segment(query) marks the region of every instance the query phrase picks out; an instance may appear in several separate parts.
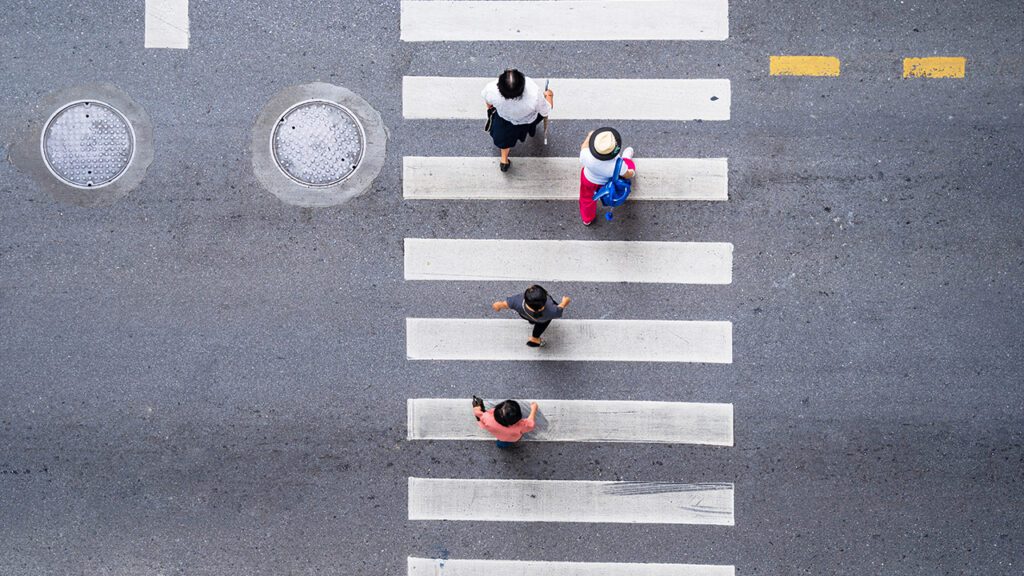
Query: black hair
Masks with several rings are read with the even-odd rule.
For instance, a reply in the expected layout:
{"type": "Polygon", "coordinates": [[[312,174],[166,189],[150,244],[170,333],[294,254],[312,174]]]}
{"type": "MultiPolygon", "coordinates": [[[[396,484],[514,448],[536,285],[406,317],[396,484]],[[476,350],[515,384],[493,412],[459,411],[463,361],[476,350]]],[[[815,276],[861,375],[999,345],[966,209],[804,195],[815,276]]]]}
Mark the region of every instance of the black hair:
{"type": "Polygon", "coordinates": [[[517,99],[521,97],[525,89],[525,77],[522,73],[515,69],[506,69],[498,78],[497,84],[499,92],[504,99],[517,99]]]}
{"type": "Polygon", "coordinates": [[[496,421],[503,426],[510,427],[522,419],[522,412],[519,403],[513,400],[507,400],[496,405],[493,412],[496,421]]]}
{"type": "Polygon", "coordinates": [[[545,305],[547,301],[548,294],[544,288],[538,285],[532,285],[527,288],[524,294],[524,301],[531,309],[536,310],[545,305]]]}

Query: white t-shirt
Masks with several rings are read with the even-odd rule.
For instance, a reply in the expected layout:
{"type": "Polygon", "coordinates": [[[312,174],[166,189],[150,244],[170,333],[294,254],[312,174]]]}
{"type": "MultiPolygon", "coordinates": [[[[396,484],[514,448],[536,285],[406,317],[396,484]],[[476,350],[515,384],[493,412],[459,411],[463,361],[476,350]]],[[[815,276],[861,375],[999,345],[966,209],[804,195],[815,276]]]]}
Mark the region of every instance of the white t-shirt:
{"type": "MultiPolygon", "coordinates": [[[[608,160],[598,160],[593,156],[588,147],[581,149],[580,156],[580,161],[583,166],[584,177],[593,184],[603,185],[612,179],[617,158],[613,158],[608,160]]],[[[626,174],[629,169],[624,161],[620,171],[620,176],[626,174]]]]}
{"type": "Polygon", "coordinates": [[[498,90],[497,80],[487,84],[482,92],[482,96],[487,103],[496,108],[497,112],[502,118],[515,125],[530,124],[536,119],[537,115],[546,116],[550,113],[551,108],[538,85],[527,76],[525,80],[524,92],[519,98],[510,100],[503,97],[498,90]]]}

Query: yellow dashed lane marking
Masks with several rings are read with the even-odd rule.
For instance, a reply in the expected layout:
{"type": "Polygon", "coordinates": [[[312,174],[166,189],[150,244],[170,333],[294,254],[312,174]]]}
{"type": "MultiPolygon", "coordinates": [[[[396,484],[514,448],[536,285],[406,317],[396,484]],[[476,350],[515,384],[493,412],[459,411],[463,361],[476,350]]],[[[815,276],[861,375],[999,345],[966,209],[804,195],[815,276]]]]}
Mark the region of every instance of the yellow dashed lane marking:
{"type": "Polygon", "coordinates": [[[926,57],[924,58],[903,58],[903,78],[965,78],[966,58],[960,57],[926,57]]]}
{"type": "Polygon", "coordinates": [[[840,59],[830,56],[770,56],[770,74],[774,76],[815,76],[836,77],[840,75],[840,59]]]}

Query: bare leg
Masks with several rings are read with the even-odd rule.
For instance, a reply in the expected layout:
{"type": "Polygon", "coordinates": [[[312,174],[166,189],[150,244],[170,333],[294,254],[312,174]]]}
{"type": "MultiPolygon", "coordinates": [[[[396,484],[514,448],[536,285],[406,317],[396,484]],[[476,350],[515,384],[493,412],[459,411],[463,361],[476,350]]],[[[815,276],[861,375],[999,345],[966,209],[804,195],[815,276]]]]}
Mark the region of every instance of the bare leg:
{"type": "Polygon", "coordinates": [[[501,158],[500,162],[503,164],[507,164],[509,160],[510,148],[500,148],[501,158]]]}

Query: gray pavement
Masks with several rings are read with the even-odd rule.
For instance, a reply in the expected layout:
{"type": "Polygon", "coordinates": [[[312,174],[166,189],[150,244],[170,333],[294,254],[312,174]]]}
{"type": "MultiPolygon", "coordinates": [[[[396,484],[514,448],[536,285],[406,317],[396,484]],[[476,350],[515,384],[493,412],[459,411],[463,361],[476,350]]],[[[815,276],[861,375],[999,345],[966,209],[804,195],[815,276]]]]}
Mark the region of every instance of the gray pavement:
{"type": "MultiPolygon", "coordinates": [[[[6,161],[0,168],[0,574],[405,574],[405,556],[735,564],[738,574],[1020,574],[1024,565],[1024,337],[1024,227],[1024,21],[1017,2],[730,2],[731,37],[726,42],[401,44],[397,3],[243,2],[192,3],[192,44],[188,51],[144,50],[142,2],[39,5],[9,0],[0,50],[5,56],[0,124],[7,145],[33,106],[54,90],[95,81],[111,82],[144,106],[154,125],[155,159],[140,187],[109,208],[86,209],[55,202],[6,161]],[[402,121],[402,75],[489,75],[509,65],[540,75],[591,77],[723,77],[732,79],[732,120],[725,122],[618,122],[640,156],[729,156],[729,202],[627,206],[612,225],[579,226],[572,202],[403,202],[400,181],[402,155],[493,155],[476,121],[402,121]],[[735,326],[733,365],[412,362],[405,359],[404,320],[407,316],[489,317],[492,299],[522,288],[517,284],[404,282],[403,237],[533,238],[728,241],[736,246],[731,286],[558,284],[550,288],[573,296],[576,317],[732,320],[735,326]],[[528,444],[511,455],[478,443],[405,441],[405,398],[473,395],[731,402],[736,409],[736,447],[528,444]],[[408,476],[735,482],[736,527],[407,521],[405,483],[408,476]],[[252,126],[267,100],[284,87],[318,80],[356,91],[380,112],[391,138],[382,175],[366,195],[335,208],[303,209],[282,204],[253,178],[247,147],[252,126]],[[844,73],[836,79],[769,78],[769,54],[841,55],[844,73]],[[933,54],[967,56],[968,76],[961,80],[901,80],[900,59],[933,54]]],[[[572,155],[589,124],[565,120],[552,126],[550,154],[572,155]]]]}

